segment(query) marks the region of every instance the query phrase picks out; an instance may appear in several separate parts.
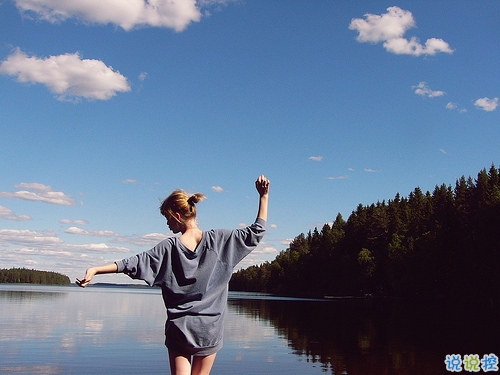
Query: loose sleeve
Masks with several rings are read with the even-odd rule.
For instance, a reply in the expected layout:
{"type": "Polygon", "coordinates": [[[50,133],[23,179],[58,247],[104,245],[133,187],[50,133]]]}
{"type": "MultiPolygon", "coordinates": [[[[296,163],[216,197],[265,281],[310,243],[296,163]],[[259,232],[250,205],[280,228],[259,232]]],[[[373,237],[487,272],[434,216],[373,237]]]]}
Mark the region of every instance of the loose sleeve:
{"type": "Polygon", "coordinates": [[[258,217],[253,224],[245,228],[233,230],[230,235],[225,244],[223,254],[220,255],[222,259],[233,268],[253,250],[254,250],[262,239],[265,233],[265,229],[266,221],[258,217]]]}
{"type": "Polygon", "coordinates": [[[116,262],[118,273],[123,273],[134,279],[142,280],[151,286],[155,285],[158,276],[162,269],[168,255],[168,251],[171,247],[171,241],[168,239],[161,242],[150,250],[116,262]]]}

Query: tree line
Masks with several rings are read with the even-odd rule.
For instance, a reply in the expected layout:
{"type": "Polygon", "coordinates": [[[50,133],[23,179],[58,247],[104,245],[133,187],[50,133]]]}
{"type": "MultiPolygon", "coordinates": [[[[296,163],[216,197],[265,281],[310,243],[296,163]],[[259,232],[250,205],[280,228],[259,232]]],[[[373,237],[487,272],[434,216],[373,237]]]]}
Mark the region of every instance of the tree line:
{"type": "Polygon", "coordinates": [[[57,285],[70,285],[70,280],[68,276],[53,272],[49,271],[44,271],[22,268],[12,268],[10,269],[0,269],[0,283],[25,283],[34,284],[57,285]]]}
{"type": "Polygon", "coordinates": [[[425,193],[417,186],[406,198],[397,193],[394,199],[365,206],[359,204],[346,221],[338,214],[333,224],[298,235],[273,261],[238,271],[233,276],[230,283],[230,290],[265,292],[280,295],[307,297],[380,295],[396,297],[427,298],[445,297],[454,300],[480,299],[489,303],[500,300],[500,172],[493,164],[488,171],[484,169],[479,172],[476,179],[462,177],[457,180],[454,187],[443,184],[425,193]]]}

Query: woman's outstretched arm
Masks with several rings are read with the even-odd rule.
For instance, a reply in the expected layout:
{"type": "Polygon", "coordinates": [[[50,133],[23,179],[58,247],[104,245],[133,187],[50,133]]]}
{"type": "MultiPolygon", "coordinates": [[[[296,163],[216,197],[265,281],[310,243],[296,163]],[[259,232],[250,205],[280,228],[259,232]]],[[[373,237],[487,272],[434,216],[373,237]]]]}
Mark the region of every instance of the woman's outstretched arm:
{"type": "Polygon", "coordinates": [[[268,213],[268,201],[270,182],[263,174],[257,178],[255,184],[258,192],[260,196],[258,212],[257,218],[260,218],[267,221],[268,213]]]}

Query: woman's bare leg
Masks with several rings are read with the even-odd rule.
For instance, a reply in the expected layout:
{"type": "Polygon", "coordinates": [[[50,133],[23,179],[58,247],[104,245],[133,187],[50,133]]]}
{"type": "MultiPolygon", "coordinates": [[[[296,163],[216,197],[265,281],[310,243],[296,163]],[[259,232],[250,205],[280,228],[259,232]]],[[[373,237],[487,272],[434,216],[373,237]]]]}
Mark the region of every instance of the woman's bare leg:
{"type": "Polygon", "coordinates": [[[169,350],[169,357],[171,373],[173,375],[209,375],[213,365],[217,352],[211,355],[205,356],[194,356],[191,364],[191,357],[174,351],[169,350]]]}
{"type": "Polygon", "coordinates": [[[191,375],[191,361],[190,356],[186,356],[180,353],[169,350],[169,358],[171,373],[173,375],[191,375]]]}
{"type": "Polygon", "coordinates": [[[191,375],[209,375],[213,365],[217,353],[214,353],[214,354],[206,356],[193,356],[192,370],[191,375]]]}

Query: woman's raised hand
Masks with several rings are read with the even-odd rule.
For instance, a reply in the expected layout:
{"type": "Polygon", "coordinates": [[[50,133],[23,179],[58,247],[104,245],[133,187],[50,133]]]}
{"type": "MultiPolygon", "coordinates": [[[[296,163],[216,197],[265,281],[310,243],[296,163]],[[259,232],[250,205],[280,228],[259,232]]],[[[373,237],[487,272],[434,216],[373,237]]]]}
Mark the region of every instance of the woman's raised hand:
{"type": "Polygon", "coordinates": [[[268,194],[269,190],[270,182],[264,175],[260,175],[257,179],[255,183],[258,193],[262,196],[268,194]]]}

